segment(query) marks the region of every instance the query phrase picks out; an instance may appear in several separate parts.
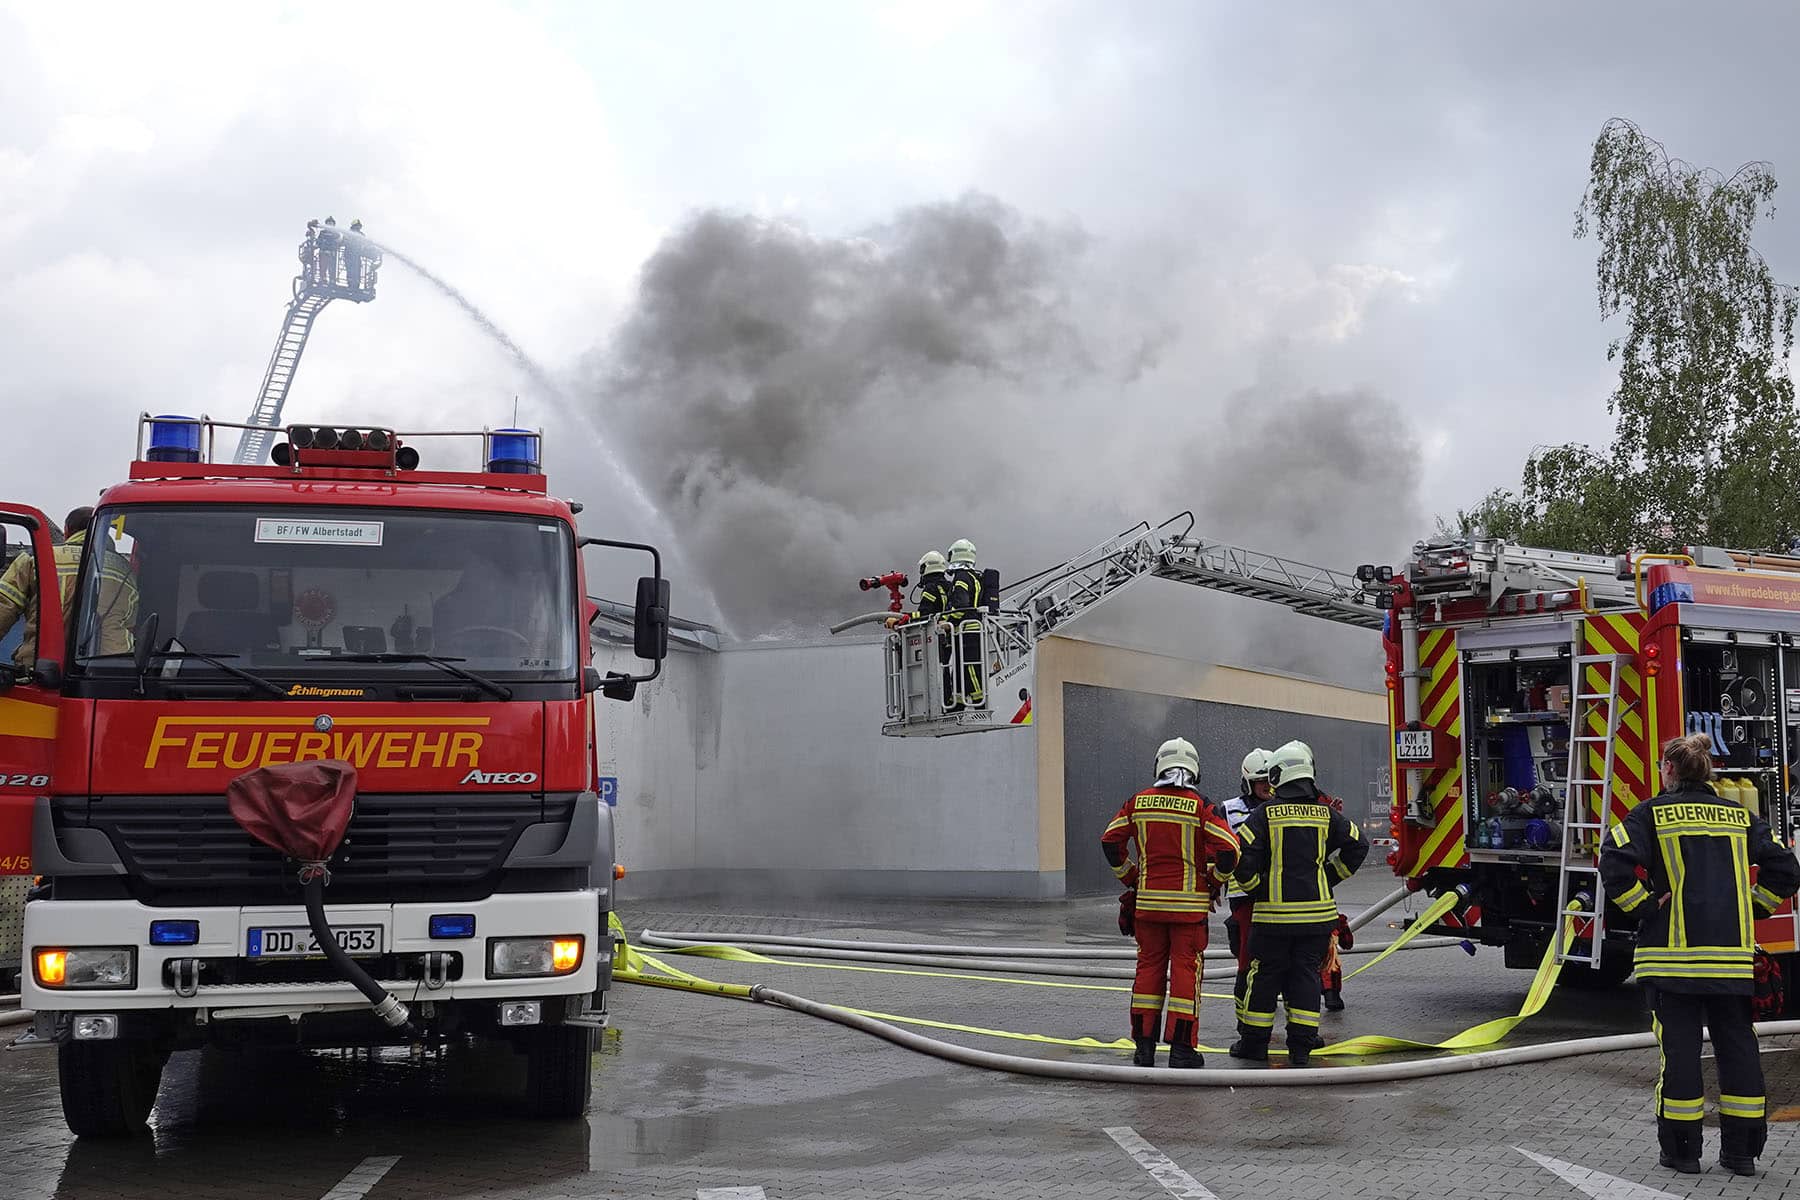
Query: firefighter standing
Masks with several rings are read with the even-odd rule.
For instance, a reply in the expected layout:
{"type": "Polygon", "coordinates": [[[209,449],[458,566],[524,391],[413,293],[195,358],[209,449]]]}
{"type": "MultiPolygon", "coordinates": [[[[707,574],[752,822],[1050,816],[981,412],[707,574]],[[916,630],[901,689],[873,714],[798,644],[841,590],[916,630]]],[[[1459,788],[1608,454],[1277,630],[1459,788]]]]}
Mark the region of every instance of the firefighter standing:
{"type": "Polygon", "coordinates": [[[1650,1000],[1662,1059],[1655,1100],[1661,1165],[1689,1175],[1700,1172],[1704,1095],[1701,1068],[1702,1024],[1710,1029],[1718,1068],[1722,1168],[1739,1175],[1752,1175],[1766,1140],[1766,1097],[1752,1015],[1756,918],[1767,915],[1800,888],[1800,865],[1761,816],[1717,795],[1712,788],[1711,736],[1698,732],[1664,746],[1661,768],[1663,792],[1633,809],[1609,834],[1599,864],[1606,892],[1627,917],[1640,920],[1634,964],[1650,1000]]]}
{"type": "Polygon", "coordinates": [[[1204,1062],[1197,1050],[1202,953],[1206,945],[1213,888],[1227,877],[1238,857],[1237,842],[1224,818],[1197,789],[1198,757],[1194,745],[1178,737],[1163,743],[1156,754],[1156,783],[1128,799],[1102,835],[1102,849],[1115,874],[1136,896],[1128,911],[1139,950],[1130,1011],[1135,1066],[1154,1066],[1159,1021],[1167,994],[1167,1019],[1164,1036],[1170,1045],[1170,1068],[1200,1068],[1204,1062]],[[1128,859],[1126,844],[1136,840],[1138,861],[1128,859]]]}
{"type": "MultiPolygon", "coordinates": [[[[81,647],[88,654],[124,653],[132,650],[132,630],[138,608],[138,588],[124,557],[112,551],[102,540],[96,628],[92,642],[81,647]]],[[[14,653],[14,663],[30,671],[37,659],[38,608],[36,602],[38,579],[35,559],[28,553],[20,555],[0,577],[0,637],[4,636],[23,616],[25,627],[22,640],[14,653]]],[[[65,628],[70,615],[79,566],[94,511],[91,507],[78,507],[65,516],[64,541],[53,550],[65,628]]],[[[54,647],[50,652],[60,657],[62,647],[54,647]]]]}
{"type": "MultiPolygon", "coordinates": [[[[1246,984],[1250,961],[1250,927],[1254,906],[1249,896],[1234,878],[1229,885],[1227,895],[1229,913],[1224,922],[1230,951],[1236,958],[1237,967],[1233,990],[1236,1010],[1241,1019],[1246,993],[1246,984]]],[[[1268,765],[1271,755],[1268,750],[1254,749],[1242,759],[1240,795],[1227,801],[1223,810],[1235,835],[1254,809],[1273,795],[1268,780],[1268,765]]]]}
{"type": "Polygon", "coordinates": [[[328,216],[314,239],[317,253],[318,273],[318,283],[330,287],[337,286],[338,270],[338,254],[344,237],[337,227],[334,217],[328,216]]]}
{"type": "Polygon", "coordinates": [[[363,263],[367,256],[368,242],[363,234],[361,219],[353,219],[348,230],[341,235],[344,254],[346,286],[353,291],[364,291],[363,274],[363,263]]]}
{"type": "Polygon", "coordinates": [[[977,569],[977,548],[967,539],[957,539],[948,549],[952,617],[957,625],[961,664],[960,693],[955,706],[985,707],[985,670],[981,612],[986,599],[981,572],[977,569]]]}
{"type": "Polygon", "coordinates": [[[1312,750],[1296,740],[1274,750],[1268,767],[1274,798],[1252,811],[1240,830],[1241,852],[1235,874],[1254,902],[1252,957],[1238,1039],[1229,1050],[1233,1057],[1266,1061],[1278,996],[1286,997],[1287,1043],[1290,1065],[1304,1065],[1322,1042],[1317,1033],[1322,969],[1338,912],[1331,889],[1356,872],[1369,852],[1356,825],[1330,807],[1316,785],[1312,750]]]}

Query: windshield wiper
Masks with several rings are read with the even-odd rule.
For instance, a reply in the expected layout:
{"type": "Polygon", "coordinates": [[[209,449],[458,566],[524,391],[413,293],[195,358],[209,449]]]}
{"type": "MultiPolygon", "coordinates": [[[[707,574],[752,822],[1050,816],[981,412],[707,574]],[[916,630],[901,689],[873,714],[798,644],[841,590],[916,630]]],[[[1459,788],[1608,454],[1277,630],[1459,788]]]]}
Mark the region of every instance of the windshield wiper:
{"type": "Polygon", "coordinates": [[[471,683],[501,700],[510,700],[514,694],[511,689],[497,682],[474,673],[455,664],[465,660],[458,658],[447,658],[418,653],[371,653],[364,654],[332,656],[331,662],[395,663],[422,662],[435,666],[447,673],[471,683]]]}
{"type": "MultiPolygon", "coordinates": [[[[224,661],[222,657],[237,657],[236,655],[216,656],[200,651],[164,649],[150,651],[142,656],[141,666],[147,666],[149,662],[173,659],[192,659],[204,662],[227,674],[251,684],[274,696],[285,698],[288,694],[285,688],[272,681],[224,661]]],[[[84,662],[118,659],[139,659],[136,651],[83,656],[84,662]]]]}

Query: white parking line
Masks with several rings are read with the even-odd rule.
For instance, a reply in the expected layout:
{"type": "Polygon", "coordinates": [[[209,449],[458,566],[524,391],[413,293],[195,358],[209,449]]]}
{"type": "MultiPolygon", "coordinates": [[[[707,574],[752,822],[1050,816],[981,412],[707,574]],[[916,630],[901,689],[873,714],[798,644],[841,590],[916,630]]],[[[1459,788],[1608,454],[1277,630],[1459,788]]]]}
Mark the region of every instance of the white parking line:
{"type": "Polygon", "coordinates": [[[1592,1200],[1680,1200],[1669,1193],[1550,1157],[1539,1155],[1516,1145],[1514,1149],[1554,1174],[1592,1200]]]}
{"type": "Polygon", "coordinates": [[[1104,1132],[1151,1174],[1153,1178],[1171,1194],[1184,1200],[1218,1200],[1217,1196],[1144,1139],[1131,1126],[1104,1128],[1104,1132]]]}
{"type": "Polygon", "coordinates": [[[766,1200],[764,1189],[758,1186],[735,1187],[698,1189],[695,1200],[766,1200]]]}
{"type": "Polygon", "coordinates": [[[399,1162],[399,1156],[376,1156],[366,1158],[323,1196],[321,1200],[360,1200],[399,1162]]]}

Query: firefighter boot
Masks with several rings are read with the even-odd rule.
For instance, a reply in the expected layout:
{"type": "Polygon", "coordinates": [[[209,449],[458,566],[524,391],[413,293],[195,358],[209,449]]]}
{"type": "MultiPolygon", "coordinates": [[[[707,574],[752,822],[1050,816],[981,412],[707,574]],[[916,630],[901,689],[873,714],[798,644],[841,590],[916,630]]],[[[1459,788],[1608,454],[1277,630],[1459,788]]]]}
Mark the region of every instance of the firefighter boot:
{"type": "Polygon", "coordinates": [[[1141,1067],[1154,1067],[1158,1040],[1155,1036],[1139,1036],[1134,1038],[1136,1048],[1132,1059],[1133,1065],[1141,1067]]]}
{"type": "Polygon", "coordinates": [[[1268,1036],[1254,1037],[1248,1034],[1244,1034],[1228,1048],[1229,1057],[1243,1060],[1268,1062],[1268,1036]]]}
{"type": "Polygon", "coordinates": [[[1290,1030],[1287,1041],[1289,1065],[1293,1067],[1303,1067],[1308,1066],[1311,1052],[1322,1047],[1325,1043],[1323,1039],[1315,1034],[1296,1034],[1290,1030]]]}
{"type": "Polygon", "coordinates": [[[1345,1004],[1342,998],[1340,988],[1333,987],[1322,990],[1322,1006],[1326,1011],[1339,1012],[1345,1010],[1345,1004]]]}
{"type": "MultiPolygon", "coordinates": [[[[1721,1145],[1719,1162],[1722,1169],[1741,1176],[1755,1176],[1757,1172],[1755,1161],[1766,1141],[1766,1125],[1761,1122],[1729,1118],[1722,1118],[1721,1123],[1721,1145]]],[[[1699,1158],[1699,1145],[1695,1144],[1694,1157],[1699,1158]]]]}
{"type": "Polygon", "coordinates": [[[1198,1069],[1203,1067],[1203,1057],[1196,1051],[1197,1030],[1193,1021],[1185,1019],[1174,1022],[1170,1040],[1169,1067],[1177,1069],[1198,1069]]]}
{"type": "MultiPolygon", "coordinates": [[[[1701,1170],[1702,1131],[1698,1122],[1675,1121],[1658,1117],[1659,1165],[1684,1174],[1699,1174],[1701,1170]]],[[[1733,1170],[1726,1160],[1722,1151],[1721,1164],[1733,1170]]]]}

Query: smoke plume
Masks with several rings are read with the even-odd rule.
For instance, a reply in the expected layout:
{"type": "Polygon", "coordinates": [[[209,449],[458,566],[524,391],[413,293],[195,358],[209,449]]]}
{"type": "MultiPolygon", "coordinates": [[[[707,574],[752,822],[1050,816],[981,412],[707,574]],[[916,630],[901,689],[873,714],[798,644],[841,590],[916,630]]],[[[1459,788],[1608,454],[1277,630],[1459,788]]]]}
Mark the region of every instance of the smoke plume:
{"type": "MultiPolygon", "coordinates": [[[[1260,387],[1212,392],[1166,361],[1185,344],[1202,343],[1235,315],[1185,312],[1171,273],[1095,244],[1078,229],[1033,220],[986,196],[908,209],[858,237],[821,237],[786,223],[710,210],[671,233],[644,267],[636,301],[609,349],[591,363],[595,390],[734,628],[741,633],[818,634],[828,622],[878,606],[855,590],[856,577],[897,566],[911,571],[920,552],[967,535],[1006,579],[1017,579],[1141,520],[1192,507],[1203,533],[1333,565],[1353,565],[1384,547],[1384,529],[1417,528],[1407,469],[1417,454],[1391,405],[1371,394],[1260,387]]],[[[1224,285],[1211,278],[1200,291],[1215,297],[1224,285]]]]}

